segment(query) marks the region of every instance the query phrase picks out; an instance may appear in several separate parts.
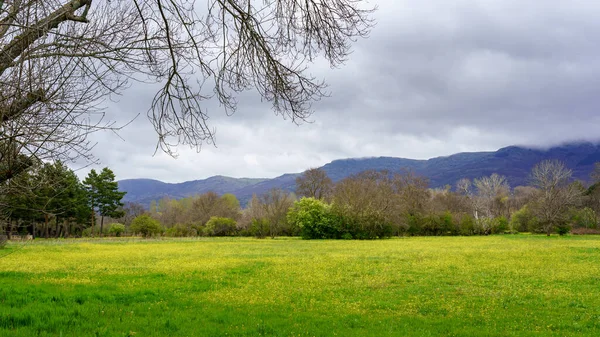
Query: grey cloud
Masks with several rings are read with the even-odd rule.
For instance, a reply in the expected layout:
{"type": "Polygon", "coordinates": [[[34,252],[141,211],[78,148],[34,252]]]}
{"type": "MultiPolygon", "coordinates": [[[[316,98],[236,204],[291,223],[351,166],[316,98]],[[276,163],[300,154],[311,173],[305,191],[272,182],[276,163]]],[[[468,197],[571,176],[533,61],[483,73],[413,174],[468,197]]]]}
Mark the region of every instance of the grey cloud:
{"type": "Polygon", "coordinates": [[[463,151],[491,150],[514,144],[544,146],[571,140],[598,140],[600,117],[595,108],[600,104],[600,4],[591,1],[549,2],[533,1],[405,1],[381,0],[376,17],[378,23],[370,37],[355,44],[353,53],[343,67],[331,70],[321,61],[311,68],[311,74],[327,79],[332,96],[314,104],[314,123],[297,126],[274,115],[269,106],[253,92],[243,93],[239,98],[238,112],[228,118],[216,102],[205,102],[213,125],[217,130],[217,147],[205,146],[199,154],[182,146],[177,160],[160,153],[152,158],[157,138],[145,116],[154,93],[152,88],[135,85],[110,107],[110,115],[122,121],[140,112],[140,117],[120,133],[125,142],[110,134],[93,135],[99,144],[95,151],[105,164],[114,168],[119,178],[149,177],[170,181],[197,179],[219,174],[235,176],[270,177],[289,172],[296,172],[340,158],[384,155],[415,158],[426,158],[463,151]]]}

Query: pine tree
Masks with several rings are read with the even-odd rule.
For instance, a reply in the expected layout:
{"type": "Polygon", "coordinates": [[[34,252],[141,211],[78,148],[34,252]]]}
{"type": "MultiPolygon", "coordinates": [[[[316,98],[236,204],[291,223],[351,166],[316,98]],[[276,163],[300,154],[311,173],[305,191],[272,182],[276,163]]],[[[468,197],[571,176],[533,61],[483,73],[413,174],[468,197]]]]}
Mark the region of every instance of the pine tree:
{"type": "MultiPolygon", "coordinates": [[[[93,213],[97,212],[101,216],[100,233],[103,231],[103,222],[105,216],[115,217],[119,217],[123,216],[123,211],[119,208],[124,205],[121,201],[126,192],[120,192],[118,189],[118,184],[115,180],[115,175],[109,168],[105,167],[99,174],[94,170],[92,169],[84,181],[88,195],[89,205],[94,211],[93,213]]],[[[95,214],[92,214],[91,225],[93,234],[95,214]]]]}

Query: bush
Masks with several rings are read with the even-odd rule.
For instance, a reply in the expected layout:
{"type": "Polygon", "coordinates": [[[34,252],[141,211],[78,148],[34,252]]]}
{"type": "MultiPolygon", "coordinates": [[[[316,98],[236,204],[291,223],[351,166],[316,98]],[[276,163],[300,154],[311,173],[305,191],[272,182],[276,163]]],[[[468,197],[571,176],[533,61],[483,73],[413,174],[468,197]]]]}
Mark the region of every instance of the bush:
{"type": "Polygon", "coordinates": [[[526,204],[519,210],[512,214],[511,219],[509,223],[509,229],[514,232],[515,231],[522,232],[533,231],[533,232],[537,231],[539,226],[539,222],[537,218],[533,214],[530,210],[526,204]]]}
{"type": "Polygon", "coordinates": [[[574,235],[600,235],[600,229],[582,228],[575,228],[571,230],[571,233],[574,235]]]}
{"type": "Polygon", "coordinates": [[[458,227],[458,234],[464,236],[471,236],[475,234],[475,219],[473,216],[469,215],[463,215],[459,222],[458,227]]]}
{"type": "Polygon", "coordinates": [[[82,237],[90,237],[91,235],[91,228],[88,227],[88,228],[83,229],[81,233],[82,237]]]}
{"type": "Polygon", "coordinates": [[[491,234],[491,231],[494,225],[494,219],[492,218],[483,217],[481,218],[475,219],[474,234],[479,235],[487,235],[491,234]]]}
{"type": "Polygon", "coordinates": [[[304,197],[294,203],[287,216],[288,223],[293,227],[298,228],[299,232],[303,239],[331,239],[340,238],[341,234],[336,221],[331,213],[329,205],[320,200],[313,198],[308,198],[304,197]]]}
{"type": "Polygon", "coordinates": [[[422,230],[424,222],[424,221],[423,217],[417,214],[409,214],[406,218],[406,222],[408,227],[407,231],[409,235],[422,235],[423,230],[422,230]]]}
{"type": "Polygon", "coordinates": [[[575,209],[572,211],[571,220],[573,223],[573,227],[578,228],[587,228],[594,229],[598,228],[598,218],[596,214],[593,209],[587,207],[582,209],[575,209]]]}
{"type": "Polygon", "coordinates": [[[434,214],[426,216],[422,219],[421,230],[422,235],[438,236],[445,235],[456,235],[458,231],[455,225],[455,221],[451,212],[446,212],[441,215],[436,215],[434,214]]]}
{"type": "Polygon", "coordinates": [[[509,222],[507,218],[503,216],[499,216],[501,217],[494,218],[492,224],[491,233],[494,234],[502,234],[508,232],[509,232],[509,222]]]}
{"type": "Polygon", "coordinates": [[[159,222],[148,215],[144,214],[137,217],[133,220],[131,224],[130,229],[133,233],[138,233],[147,238],[161,233],[162,229],[159,222]]]}
{"type": "Polygon", "coordinates": [[[212,216],[206,224],[204,230],[206,235],[211,236],[232,236],[236,234],[236,221],[232,219],[228,218],[218,217],[212,216]]]}
{"type": "Polygon", "coordinates": [[[367,240],[388,238],[392,236],[394,232],[394,226],[384,218],[373,214],[369,214],[360,216],[344,216],[333,213],[330,219],[331,222],[329,226],[334,226],[335,228],[339,228],[338,234],[339,235],[333,238],[350,237],[345,234],[350,234],[354,239],[367,240]]]}
{"type": "Polygon", "coordinates": [[[110,235],[115,235],[113,236],[120,237],[125,231],[125,225],[118,223],[114,223],[110,225],[109,232],[110,235]]]}
{"type": "Polygon", "coordinates": [[[261,239],[266,237],[268,235],[269,231],[270,225],[267,219],[263,218],[259,218],[261,219],[253,219],[249,230],[250,234],[256,237],[261,239]]]}
{"type": "Polygon", "coordinates": [[[165,236],[174,237],[187,237],[196,236],[198,235],[198,231],[194,228],[188,225],[180,224],[175,224],[174,226],[165,230],[165,236]]]}
{"type": "Polygon", "coordinates": [[[570,224],[566,223],[562,223],[555,226],[555,229],[558,234],[562,236],[563,235],[567,234],[571,231],[572,227],[570,224]]]}

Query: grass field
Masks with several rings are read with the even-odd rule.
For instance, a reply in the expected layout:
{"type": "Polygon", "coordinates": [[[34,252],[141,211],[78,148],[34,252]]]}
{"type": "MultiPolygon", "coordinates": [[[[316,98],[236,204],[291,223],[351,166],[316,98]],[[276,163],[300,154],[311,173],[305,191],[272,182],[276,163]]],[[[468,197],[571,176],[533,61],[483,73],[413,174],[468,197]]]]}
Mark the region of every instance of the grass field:
{"type": "Polygon", "coordinates": [[[517,235],[513,236],[408,238],[373,241],[305,241],[297,239],[260,240],[244,238],[147,241],[143,240],[37,241],[20,248],[22,244],[12,244],[0,254],[0,280],[0,336],[553,336],[600,336],[600,236],[555,237],[517,235]]]}

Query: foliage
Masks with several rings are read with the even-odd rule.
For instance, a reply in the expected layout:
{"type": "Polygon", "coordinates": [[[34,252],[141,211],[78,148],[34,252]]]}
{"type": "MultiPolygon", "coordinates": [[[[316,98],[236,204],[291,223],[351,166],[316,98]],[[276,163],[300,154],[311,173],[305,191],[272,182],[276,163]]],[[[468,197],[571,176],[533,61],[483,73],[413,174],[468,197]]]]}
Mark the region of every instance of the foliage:
{"type": "Polygon", "coordinates": [[[258,218],[256,219],[252,219],[250,230],[251,235],[256,236],[254,237],[262,239],[265,238],[269,233],[269,231],[270,225],[268,220],[264,218],[258,218]]]}
{"type": "Polygon", "coordinates": [[[475,218],[470,215],[464,215],[460,218],[459,223],[459,227],[458,234],[464,236],[470,236],[475,234],[475,218]]]}
{"type": "Polygon", "coordinates": [[[151,203],[150,212],[155,218],[159,219],[164,226],[168,228],[172,227],[177,224],[188,224],[190,228],[195,228],[201,231],[212,216],[235,219],[237,222],[241,217],[240,204],[236,197],[232,194],[226,194],[220,196],[214,192],[208,192],[203,194],[192,196],[177,200],[166,198],[151,203]]]}
{"type": "Polygon", "coordinates": [[[509,223],[510,229],[516,231],[520,232],[535,231],[539,228],[539,221],[537,217],[532,213],[527,205],[525,205],[519,210],[513,214],[509,223]]]}
{"type": "Polygon", "coordinates": [[[333,216],[331,213],[329,205],[319,199],[302,197],[298,202],[297,200],[287,214],[288,223],[298,229],[303,239],[335,239],[341,237],[341,233],[333,216]]]}
{"type": "Polygon", "coordinates": [[[86,192],[75,173],[60,161],[43,163],[37,162],[27,171],[23,172],[0,187],[0,215],[7,220],[7,227],[10,232],[24,232],[37,236],[50,237],[67,236],[75,234],[82,227],[75,225],[83,223],[88,218],[92,211],[88,208],[86,192]]]}
{"type": "Polygon", "coordinates": [[[147,214],[143,214],[135,218],[132,222],[130,226],[130,230],[134,233],[138,233],[145,237],[150,237],[161,233],[162,229],[160,223],[147,214]]]}
{"type": "Polygon", "coordinates": [[[116,223],[112,223],[110,226],[109,230],[109,234],[119,237],[124,233],[126,229],[124,224],[116,223]]]}
{"type": "Polygon", "coordinates": [[[594,229],[598,228],[598,221],[599,223],[598,217],[595,211],[588,207],[581,209],[571,209],[572,216],[571,214],[571,220],[575,228],[589,228],[594,229]]]}
{"type": "Polygon", "coordinates": [[[236,234],[236,221],[230,218],[216,217],[212,216],[206,224],[204,231],[206,235],[211,236],[232,236],[236,234]]]}
{"type": "Polygon", "coordinates": [[[188,237],[197,236],[198,234],[197,230],[194,228],[188,225],[182,224],[177,224],[172,227],[166,229],[165,232],[165,236],[172,237],[188,237]]]}
{"type": "MultiPolygon", "coordinates": [[[[106,216],[116,218],[124,216],[125,212],[120,208],[124,205],[121,200],[127,192],[120,192],[113,171],[106,167],[98,174],[93,168],[84,180],[83,183],[87,190],[88,194],[90,208],[99,213],[101,217],[100,232],[103,232],[103,223],[106,216]]],[[[92,217],[92,229],[94,226],[94,217],[92,217]]]]}

